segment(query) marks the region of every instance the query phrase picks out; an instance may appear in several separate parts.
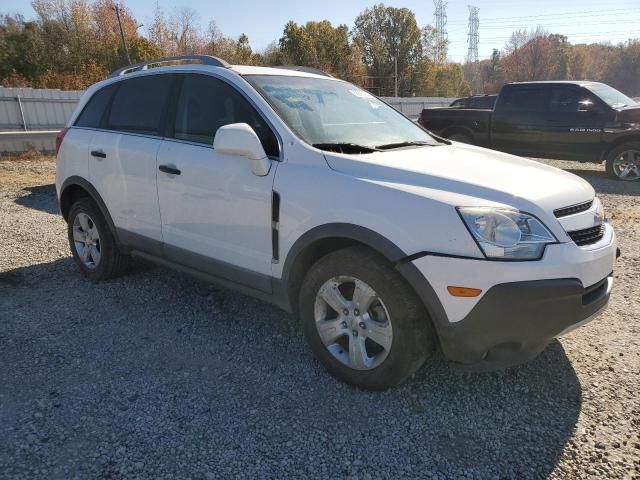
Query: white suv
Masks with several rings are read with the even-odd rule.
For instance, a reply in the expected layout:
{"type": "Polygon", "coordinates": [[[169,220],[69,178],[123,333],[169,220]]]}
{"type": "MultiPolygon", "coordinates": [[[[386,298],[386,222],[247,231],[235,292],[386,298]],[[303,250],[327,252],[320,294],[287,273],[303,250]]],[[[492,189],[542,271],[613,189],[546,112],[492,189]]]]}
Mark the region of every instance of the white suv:
{"type": "Polygon", "coordinates": [[[57,142],[57,191],[73,255],[83,275],[95,280],[108,279],[124,271],[132,254],[234,288],[269,301],[297,315],[313,352],[331,373],[350,384],[377,390],[398,384],[418,369],[438,345],[448,359],[459,364],[500,367],[532,359],[555,337],[592,319],[606,307],[612,286],[612,271],[617,252],[615,235],[591,186],[575,175],[522,158],[437,138],[361,88],[308,68],[231,66],[213,57],[193,56],[151,61],[121,69],[87,91],[57,142]]]}

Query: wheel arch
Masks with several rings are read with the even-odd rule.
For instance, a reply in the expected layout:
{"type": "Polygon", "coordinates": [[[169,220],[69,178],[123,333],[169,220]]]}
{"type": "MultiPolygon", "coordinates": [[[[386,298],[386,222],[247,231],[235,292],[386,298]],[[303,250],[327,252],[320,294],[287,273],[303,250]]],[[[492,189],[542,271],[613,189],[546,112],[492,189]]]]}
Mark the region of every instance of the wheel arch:
{"type": "Polygon", "coordinates": [[[91,198],[95,202],[106,221],[118,245],[117,230],[104,201],[94,186],[90,182],[83,178],[78,176],[71,176],[64,181],[60,190],[59,208],[64,219],[68,222],[68,216],[72,205],[77,199],[85,197],[91,198]]]}
{"type": "Polygon", "coordinates": [[[428,280],[409,259],[408,255],[391,241],[379,233],[362,226],[346,223],[332,223],[316,227],[303,234],[293,245],[287,255],[283,269],[282,284],[287,305],[294,314],[298,316],[298,296],[302,281],[310,266],[323,256],[333,251],[355,245],[361,245],[371,249],[387,259],[402,276],[425,306],[437,331],[443,323],[448,321],[444,308],[428,280]]]}
{"type": "Polygon", "coordinates": [[[628,135],[615,140],[615,141],[610,144],[604,149],[599,162],[600,163],[607,161],[610,154],[617,148],[626,143],[635,142],[640,142],[640,133],[636,134],[628,135]]]}

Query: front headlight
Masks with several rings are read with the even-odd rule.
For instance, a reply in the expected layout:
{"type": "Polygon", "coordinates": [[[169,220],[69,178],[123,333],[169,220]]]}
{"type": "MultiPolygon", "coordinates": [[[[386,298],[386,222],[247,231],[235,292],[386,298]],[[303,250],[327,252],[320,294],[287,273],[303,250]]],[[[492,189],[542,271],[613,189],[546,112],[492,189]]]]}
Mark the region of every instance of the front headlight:
{"type": "Polygon", "coordinates": [[[486,257],[493,259],[512,260],[536,260],[541,258],[546,245],[557,241],[551,232],[536,218],[528,214],[509,209],[486,207],[458,207],[458,212],[486,257]]]}

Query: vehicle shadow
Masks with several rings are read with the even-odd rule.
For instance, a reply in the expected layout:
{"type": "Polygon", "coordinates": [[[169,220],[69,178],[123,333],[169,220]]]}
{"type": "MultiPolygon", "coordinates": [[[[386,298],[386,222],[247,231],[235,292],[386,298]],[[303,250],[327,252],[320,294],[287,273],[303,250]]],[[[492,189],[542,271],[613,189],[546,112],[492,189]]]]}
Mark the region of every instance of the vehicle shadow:
{"type": "MultiPolygon", "coordinates": [[[[66,432],[60,436],[47,435],[46,451],[63,467],[82,468],[77,464],[64,462],[69,446],[83,453],[86,463],[115,449],[109,439],[119,438],[127,449],[127,458],[144,458],[146,465],[160,464],[170,457],[179,476],[203,476],[193,465],[204,462],[213,474],[223,476],[240,455],[245,476],[256,477],[266,463],[287,476],[318,478],[354,476],[361,478],[543,478],[552,473],[568,440],[573,438],[582,402],[581,384],[560,342],[555,341],[535,360],[521,367],[493,373],[469,373],[452,368],[438,352],[408,383],[385,392],[366,392],[347,386],[328,375],[313,358],[304,341],[298,323],[291,316],[264,303],[161,268],[134,269],[131,275],[107,282],[93,283],[81,278],[71,258],[0,272],[0,312],[8,313],[3,321],[0,379],[5,407],[0,417],[10,435],[4,440],[23,445],[20,459],[39,465],[42,460],[41,445],[23,441],[33,433],[21,418],[32,418],[41,407],[34,400],[55,391],[55,404],[41,416],[39,430],[66,432]],[[204,445],[224,445],[224,450],[198,462],[176,454],[175,445],[183,445],[186,451],[198,450],[204,445]],[[80,415],[91,420],[86,425],[77,423],[80,415]]],[[[104,465],[104,476],[118,476],[111,462],[104,465]]]]}
{"type": "Polygon", "coordinates": [[[19,205],[51,214],[58,214],[59,212],[56,197],[55,184],[49,184],[45,185],[26,187],[22,190],[27,194],[19,196],[14,201],[19,205]]]}

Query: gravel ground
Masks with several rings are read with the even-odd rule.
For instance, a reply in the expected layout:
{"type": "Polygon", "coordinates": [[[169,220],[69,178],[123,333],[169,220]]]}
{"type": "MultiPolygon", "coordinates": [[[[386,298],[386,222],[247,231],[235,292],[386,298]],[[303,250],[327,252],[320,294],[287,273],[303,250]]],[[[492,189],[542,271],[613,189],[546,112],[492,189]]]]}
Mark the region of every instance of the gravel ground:
{"type": "Polygon", "coordinates": [[[537,359],[521,367],[493,373],[465,373],[448,366],[439,354],[404,386],[382,393],[366,393],[343,385],[324,372],[309,352],[293,317],[256,300],[162,269],[139,263],[129,277],[95,285],[81,278],[70,257],[63,220],[57,214],[53,183],[54,164],[50,159],[0,160],[0,478],[302,478],[640,478],[640,294],[640,185],[608,180],[599,166],[547,161],[581,175],[595,185],[617,230],[623,254],[616,268],[616,284],[609,310],[596,321],[553,344],[537,359]]]}

